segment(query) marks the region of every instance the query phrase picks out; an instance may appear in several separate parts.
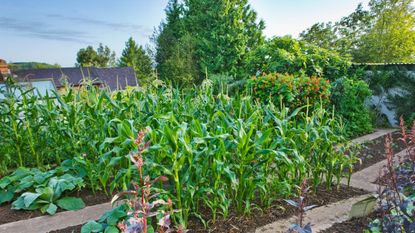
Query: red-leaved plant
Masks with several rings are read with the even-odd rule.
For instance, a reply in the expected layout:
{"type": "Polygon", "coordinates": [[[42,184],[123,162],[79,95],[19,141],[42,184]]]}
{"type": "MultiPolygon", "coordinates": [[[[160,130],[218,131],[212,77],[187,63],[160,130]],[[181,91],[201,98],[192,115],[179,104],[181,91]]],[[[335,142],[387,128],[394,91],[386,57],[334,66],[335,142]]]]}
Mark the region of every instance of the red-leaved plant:
{"type": "Polygon", "coordinates": [[[308,187],[306,178],[304,179],[300,187],[300,193],[299,197],[297,201],[293,200],[286,200],[287,203],[297,208],[298,214],[298,223],[296,224],[291,225],[287,232],[292,233],[290,232],[305,233],[312,233],[311,224],[311,223],[306,224],[305,226],[303,225],[305,214],[307,211],[317,206],[313,205],[307,206],[305,200],[310,187],[308,187]]]}
{"type": "Polygon", "coordinates": [[[413,125],[411,132],[407,132],[403,118],[400,118],[401,137],[399,140],[403,142],[406,148],[403,157],[398,158],[398,161],[394,162],[394,152],[392,147],[393,143],[392,137],[389,133],[385,139],[385,148],[386,162],[384,175],[382,179],[382,173],[379,174],[379,181],[382,181],[378,188],[379,202],[381,218],[375,220],[369,224],[370,230],[374,232],[402,232],[415,232],[415,213],[411,206],[415,203],[415,199],[413,196],[415,189],[415,121],[413,125]],[[383,187],[380,185],[386,185],[383,187]]]}
{"type": "MultiPolygon", "coordinates": [[[[140,131],[137,138],[134,142],[137,148],[137,150],[129,154],[130,159],[137,168],[139,173],[139,183],[133,182],[132,185],[134,189],[129,191],[125,191],[118,194],[113,197],[112,202],[113,203],[123,197],[128,196],[127,203],[130,208],[127,219],[117,224],[117,226],[121,232],[130,233],[147,233],[148,229],[153,228],[152,223],[147,221],[159,215],[159,219],[157,222],[159,233],[167,233],[175,231],[171,226],[170,216],[177,211],[172,209],[172,201],[169,199],[166,201],[158,197],[161,195],[158,193],[152,194],[152,185],[157,182],[165,182],[169,179],[164,176],[160,176],[152,180],[151,180],[149,176],[143,177],[143,168],[144,162],[142,154],[150,145],[150,141],[144,143],[145,131],[140,131]]],[[[175,232],[181,233],[185,231],[180,226],[175,232]]]]}

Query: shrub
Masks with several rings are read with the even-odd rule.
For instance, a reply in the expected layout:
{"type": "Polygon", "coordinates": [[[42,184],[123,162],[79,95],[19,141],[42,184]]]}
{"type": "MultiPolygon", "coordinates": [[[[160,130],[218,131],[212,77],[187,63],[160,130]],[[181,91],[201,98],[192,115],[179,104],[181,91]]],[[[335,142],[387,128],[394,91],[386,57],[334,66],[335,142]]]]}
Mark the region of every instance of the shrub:
{"type": "Polygon", "coordinates": [[[392,105],[396,110],[397,117],[403,116],[406,121],[409,122],[414,119],[415,113],[414,114],[415,108],[415,76],[407,72],[395,72],[394,78],[395,82],[394,88],[401,90],[397,93],[393,93],[395,94],[389,93],[388,98],[392,105]]]}
{"type": "Polygon", "coordinates": [[[250,53],[250,55],[247,60],[248,73],[252,75],[258,72],[281,72],[279,73],[287,72],[293,74],[304,74],[308,76],[318,76],[323,77],[331,81],[335,80],[340,77],[344,77],[348,75],[348,70],[351,64],[349,60],[340,57],[338,53],[317,47],[317,46],[305,43],[292,38],[288,36],[276,37],[268,41],[250,53]]]}
{"type": "Polygon", "coordinates": [[[335,111],[337,115],[342,119],[345,125],[345,132],[346,136],[351,137],[357,136],[366,133],[370,132],[373,128],[372,121],[370,113],[368,109],[365,105],[365,100],[372,95],[372,93],[368,85],[364,81],[345,78],[341,78],[333,82],[331,90],[331,101],[334,106],[335,111]]]}
{"type": "Polygon", "coordinates": [[[281,103],[290,108],[295,108],[309,104],[313,105],[321,102],[323,105],[329,103],[330,90],[330,85],[328,80],[314,76],[310,77],[302,76],[286,75],[275,73],[264,75],[252,78],[249,83],[252,89],[253,96],[256,98],[266,102],[271,99],[274,104],[278,105],[281,103]]]}

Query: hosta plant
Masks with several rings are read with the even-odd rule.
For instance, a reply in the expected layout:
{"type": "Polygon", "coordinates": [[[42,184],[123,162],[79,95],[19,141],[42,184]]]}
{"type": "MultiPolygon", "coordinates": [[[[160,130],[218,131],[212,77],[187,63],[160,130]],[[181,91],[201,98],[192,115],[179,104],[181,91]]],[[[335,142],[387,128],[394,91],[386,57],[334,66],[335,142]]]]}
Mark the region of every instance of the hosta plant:
{"type": "Polygon", "coordinates": [[[65,166],[61,166],[54,169],[46,171],[41,171],[38,169],[30,169],[22,167],[18,168],[11,174],[0,179],[0,205],[4,203],[11,202],[17,198],[25,192],[32,192],[36,189],[46,187],[51,180],[60,180],[64,179],[67,184],[69,184],[77,189],[84,187],[83,179],[81,177],[69,174],[69,168],[63,167],[65,166]]]}
{"type": "Polygon", "coordinates": [[[81,178],[77,178],[68,174],[64,174],[66,175],[51,178],[46,186],[36,188],[34,192],[26,192],[24,193],[12,203],[12,209],[19,210],[34,210],[39,209],[43,213],[47,213],[51,215],[54,215],[59,207],[65,210],[78,210],[84,208],[85,204],[81,198],[71,197],[63,197],[62,195],[65,191],[69,191],[73,190],[78,187],[82,187],[83,183],[81,178]]]}

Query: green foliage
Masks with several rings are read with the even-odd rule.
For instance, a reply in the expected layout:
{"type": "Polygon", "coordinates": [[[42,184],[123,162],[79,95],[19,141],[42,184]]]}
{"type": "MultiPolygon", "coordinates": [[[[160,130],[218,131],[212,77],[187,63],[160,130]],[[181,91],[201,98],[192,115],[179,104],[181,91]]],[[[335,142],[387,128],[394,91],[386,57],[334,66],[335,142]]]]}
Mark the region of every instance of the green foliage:
{"type": "Polygon", "coordinates": [[[415,80],[414,76],[410,73],[404,71],[402,72],[394,72],[393,78],[394,82],[392,87],[398,88],[400,91],[395,94],[389,94],[388,97],[389,100],[396,111],[397,118],[402,117],[408,122],[412,122],[414,118],[415,112],[415,97],[415,80]]]}
{"type": "Polygon", "coordinates": [[[144,84],[149,83],[153,73],[152,63],[151,59],[141,45],[139,47],[132,37],[130,37],[126,44],[121,56],[119,60],[119,67],[132,67],[136,74],[138,80],[140,84],[144,84]]]}
{"type": "Polygon", "coordinates": [[[226,73],[239,79],[249,77],[250,74],[246,73],[246,58],[250,52],[263,42],[262,32],[264,25],[263,21],[258,21],[256,12],[252,10],[247,0],[220,1],[216,0],[187,0],[180,3],[176,0],[171,0],[166,10],[166,21],[161,24],[153,39],[156,45],[156,55],[157,69],[162,80],[170,80],[177,85],[199,84],[207,74],[219,74],[226,73]]]}
{"type": "Polygon", "coordinates": [[[195,38],[196,44],[196,57],[199,67],[199,75],[204,76],[206,72],[214,74],[224,73],[228,73],[233,76],[235,75],[239,78],[247,78],[250,74],[241,73],[244,67],[244,61],[249,52],[262,44],[263,40],[262,30],[264,29],[264,22],[257,19],[257,14],[250,6],[247,0],[232,0],[228,1],[214,0],[185,0],[185,6],[187,10],[185,13],[185,24],[188,29],[191,36],[195,38]]]}
{"type": "Polygon", "coordinates": [[[283,37],[276,37],[268,41],[262,46],[255,50],[250,57],[248,61],[249,73],[254,74],[263,72],[268,73],[276,72],[279,73],[287,73],[296,75],[317,76],[322,77],[331,81],[347,75],[350,62],[346,59],[340,57],[337,53],[326,50],[313,45],[298,41],[288,36],[283,37]]]}
{"type": "Polygon", "coordinates": [[[12,208],[17,210],[21,209],[30,210],[40,209],[41,213],[47,213],[51,215],[55,214],[58,207],[67,210],[76,210],[84,208],[85,205],[80,198],[66,197],[62,197],[63,192],[79,189],[84,186],[83,179],[69,174],[58,175],[63,173],[65,171],[61,166],[59,169],[42,172],[37,169],[32,169],[18,168],[12,175],[3,177],[0,181],[0,204],[14,200],[15,200],[12,204],[12,208]],[[19,198],[15,199],[16,195],[19,198]]]}
{"type": "Polygon", "coordinates": [[[328,50],[336,48],[338,46],[337,41],[339,36],[335,33],[335,29],[336,25],[335,25],[331,22],[328,23],[317,23],[311,26],[311,27],[300,33],[299,37],[301,41],[304,41],[322,48],[328,49],[328,50]]]}
{"type": "Polygon", "coordinates": [[[415,12],[413,6],[414,0],[371,0],[369,3],[370,9],[373,19],[372,24],[368,33],[362,36],[359,48],[357,52],[358,56],[356,57],[358,62],[378,62],[385,63],[408,62],[415,62],[415,12]]]}
{"type": "Polygon", "coordinates": [[[104,46],[100,43],[97,49],[95,50],[92,46],[88,46],[85,48],[80,49],[77,54],[77,63],[74,65],[81,67],[113,67],[116,65],[115,52],[111,51],[108,46],[104,46]]]}
{"type": "MultiPolygon", "coordinates": [[[[369,12],[363,9],[363,5],[360,3],[354,12],[337,22],[317,23],[304,31],[300,35],[300,40],[310,43],[329,50],[336,51],[343,57],[350,57],[356,53],[360,39],[367,31],[369,29],[372,18],[369,12]]],[[[356,60],[356,56],[352,57],[356,60]]]]}
{"type": "Polygon", "coordinates": [[[161,75],[162,79],[170,82],[176,86],[187,87],[191,86],[195,83],[200,82],[194,56],[194,41],[190,35],[186,35],[177,40],[177,42],[171,47],[172,53],[160,66],[162,72],[169,72],[167,73],[162,73],[161,75]]]}
{"type": "Polygon", "coordinates": [[[319,23],[315,24],[310,28],[304,31],[300,35],[300,39],[327,49],[339,52],[343,56],[352,56],[354,62],[365,63],[383,63],[414,62],[415,46],[415,20],[413,4],[414,0],[371,0],[369,3],[369,10],[364,10],[362,4],[359,4],[355,11],[348,16],[344,17],[339,22],[319,23]]]}
{"type": "Polygon", "coordinates": [[[415,79],[412,72],[406,68],[404,64],[403,66],[397,65],[389,65],[385,66],[376,66],[362,67],[365,71],[364,79],[368,84],[374,95],[383,98],[390,108],[396,111],[395,119],[399,119],[402,115],[406,122],[412,122],[411,117],[414,113],[415,105],[413,99],[415,99],[415,79]]]}
{"type": "Polygon", "coordinates": [[[293,109],[304,106],[308,104],[314,106],[322,104],[323,106],[328,105],[330,93],[330,86],[329,81],[318,77],[311,77],[276,74],[269,74],[251,78],[249,85],[253,93],[253,97],[265,102],[271,101],[276,105],[282,104],[293,109]]]}
{"type": "Polygon", "coordinates": [[[178,2],[178,0],[170,0],[166,9],[166,22],[162,22],[152,38],[156,46],[156,54],[155,59],[157,64],[156,68],[158,72],[160,79],[166,81],[170,82],[177,86],[187,86],[200,81],[198,77],[198,72],[194,52],[195,47],[194,40],[185,30],[183,16],[184,12],[183,5],[178,2]]]}
{"type": "Polygon", "coordinates": [[[339,117],[343,120],[345,127],[345,132],[348,137],[352,137],[361,135],[369,132],[373,129],[371,116],[369,111],[365,105],[365,100],[372,95],[372,91],[369,88],[368,84],[362,80],[358,80],[346,78],[344,79],[339,79],[332,83],[331,95],[331,100],[334,106],[334,109],[338,117],[339,117]]]}
{"type": "Polygon", "coordinates": [[[81,229],[81,233],[103,232],[108,233],[116,233],[120,232],[118,228],[117,229],[117,224],[125,219],[127,216],[128,207],[127,204],[122,204],[106,212],[96,221],[89,221],[85,224],[83,225],[81,229]]]}
{"type": "Polygon", "coordinates": [[[84,225],[83,225],[81,229],[81,233],[89,233],[102,232],[103,230],[103,226],[95,221],[87,221],[89,222],[84,225]]]}
{"type": "Polygon", "coordinates": [[[58,68],[62,67],[58,64],[52,64],[36,62],[16,62],[8,64],[11,71],[21,70],[30,69],[37,69],[54,68],[58,68]]]}
{"type": "MultiPolygon", "coordinates": [[[[339,184],[341,177],[349,175],[347,171],[355,161],[354,156],[344,156],[344,147],[337,149],[333,146],[344,143],[344,138],[335,133],[340,127],[333,115],[320,108],[308,111],[282,109],[271,103],[267,104],[256,103],[250,96],[238,95],[232,98],[222,94],[214,96],[210,85],[204,85],[203,89],[195,88],[187,90],[169,89],[162,86],[144,91],[134,89],[109,93],[104,90],[82,88],[77,92],[70,91],[56,99],[37,101],[36,97],[25,105],[0,105],[14,110],[13,117],[10,110],[0,110],[2,128],[0,138],[14,137],[13,125],[24,125],[24,129],[18,127],[16,132],[19,138],[27,134],[28,129],[33,131],[32,139],[18,141],[0,140],[1,153],[13,155],[20,151],[22,160],[17,156],[11,156],[3,162],[9,170],[19,165],[43,167],[67,159],[62,165],[71,168],[72,174],[84,178],[86,185],[94,190],[119,189],[126,190],[138,171],[134,168],[126,155],[135,148],[134,143],[138,133],[136,129],[148,129],[148,139],[153,143],[144,154],[147,175],[152,178],[162,175],[168,176],[167,195],[172,199],[175,209],[180,209],[180,220],[186,225],[190,215],[201,217],[201,209],[208,209],[214,222],[219,216],[228,217],[232,207],[240,213],[250,214],[254,202],[258,206],[269,206],[276,198],[289,196],[294,188],[305,178],[311,179],[314,188],[325,180],[329,188],[334,183],[339,184]],[[30,144],[39,159],[39,164],[23,157],[31,156],[30,144]]],[[[58,201],[53,198],[43,210],[51,212],[58,201]]],[[[21,198],[19,208],[30,208],[35,206],[40,195],[27,207],[21,198]]],[[[27,194],[32,197],[44,190],[27,194]]],[[[58,192],[55,187],[51,187],[54,194],[58,192]]]]}

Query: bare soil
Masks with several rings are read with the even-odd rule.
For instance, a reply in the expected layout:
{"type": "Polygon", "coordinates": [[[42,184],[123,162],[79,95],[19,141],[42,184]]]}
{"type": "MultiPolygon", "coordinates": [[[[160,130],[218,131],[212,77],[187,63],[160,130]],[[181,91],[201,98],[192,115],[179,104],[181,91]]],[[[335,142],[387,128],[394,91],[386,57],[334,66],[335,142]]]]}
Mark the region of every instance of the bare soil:
{"type": "MultiPolygon", "coordinates": [[[[354,172],[362,170],[374,164],[386,159],[385,154],[385,139],[387,135],[386,135],[373,140],[362,144],[358,155],[361,161],[354,166],[354,172]]],[[[397,153],[405,149],[405,144],[399,139],[401,136],[400,132],[392,132],[393,143],[392,147],[395,153],[397,153]]]]}
{"type": "MultiPolygon", "coordinates": [[[[283,200],[277,200],[270,207],[263,210],[257,208],[253,208],[252,213],[248,216],[241,216],[232,211],[231,212],[227,219],[223,219],[219,218],[215,223],[209,223],[209,229],[205,229],[201,221],[195,218],[190,218],[188,227],[189,232],[200,233],[210,232],[221,233],[231,233],[254,232],[256,228],[260,227],[278,220],[288,218],[298,213],[295,208],[289,205],[283,200]]],[[[310,193],[307,197],[307,205],[315,205],[322,206],[367,193],[366,191],[345,186],[341,186],[339,191],[335,190],[327,191],[324,187],[318,188],[316,193],[310,193]]],[[[53,233],[65,233],[80,232],[82,225],[71,227],[57,231],[53,231],[53,233]]],[[[205,219],[209,218],[211,212],[207,211],[204,213],[205,219]]]]}
{"type": "Polygon", "coordinates": [[[341,223],[337,223],[328,229],[320,232],[322,233],[363,233],[367,228],[368,230],[368,225],[375,219],[380,217],[380,213],[375,212],[366,217],[360,218],[354,218],[345,222],[341,223]]]}

